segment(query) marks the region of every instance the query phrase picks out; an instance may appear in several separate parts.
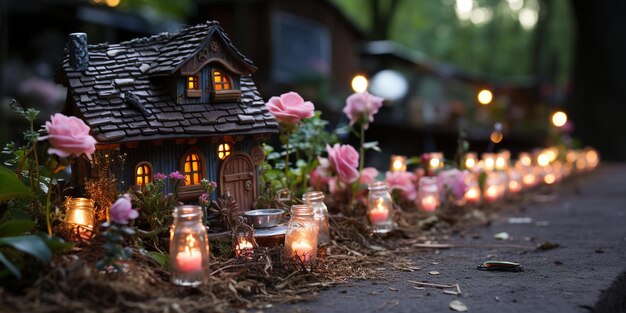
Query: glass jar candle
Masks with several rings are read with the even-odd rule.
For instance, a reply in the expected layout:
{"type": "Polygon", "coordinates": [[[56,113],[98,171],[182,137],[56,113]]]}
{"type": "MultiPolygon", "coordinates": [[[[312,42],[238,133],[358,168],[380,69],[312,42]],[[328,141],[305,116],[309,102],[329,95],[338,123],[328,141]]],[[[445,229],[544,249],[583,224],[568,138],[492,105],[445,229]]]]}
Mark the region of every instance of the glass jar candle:
{"type": "Polygon", "coordinates": [[[313,208],[308,204],[302,205],[293,205],[291,208],[291,217],[287,224],[287,230],[285,236],[284,255],[290,258],[296,259],[305,264],[311,263],[317,256],[318,225],[315,219],[313,208]]]}
{"type": "Polygon", "coordinates": [[[318,245],[321,246],[326,245],[330,243],[329,223],[328,216],[328,211],[326,206],[324,202],[324,196],[323,192],[317,191],[312,191],[304,194],[303,197],[304,202],[312,207],[314,215],[314,218],[318,226],[318,245]]]}
{"type": "Polygon", "coordinates": [[[494,170],[495,166],[496,159],[496,155],[493,153],[483,153],[482,156],[483,163],[484,167],[484,169],[486,172],[490,172],[494,170]]]}
{"type": "Polygon", "coordinates": [[[475,204],[479,202],[481,198],[480,187],[479,189],[478,183],[474,175],[472,174],[467,177],[466,181],[467,185],[467,189],[464,196],[464,199],[467,204],[475,204]]]}
{"type": "Polygon", "coordinates": [[[388,184],[384,182],[374,182],[368,185],[369,194],[368,195],[368,209],[367,214],[374,233],[386,233],[393,230],[393,201],[390,193],[388,184]]]}
{"type": "Polygon", "coordinates": [[[443,153],[439,152],[431,152],[430,155],[429,165],[430,169],[435,170],[441,169],[445,166],[444,165],[443,153]]]}
{"type": "Polygon", "coordinates": [[[93,227],[95,223],[95,203],[93,200],[86,198],[68,198],[65,203],[66,211],[66,221],[71,229],[70,239],[74,241],[79,241],[82,239],[88,239],[92,237],[93,233],[93,227]]]}
{"type": "Polygon", "coordinates": [[[396,155],[392,155],[391,158],[391,164],[390,168],[391,172],[405,172],[407,168],[407,163],[406,165],[407,160],[406,156],[396,155]]]}
{"type": "Polygon", "coordinates": [[[495,162],[494,166],[496,170],[504,171],[508,169],[509,168],[510,160],[510,153],[508,150],[504,150],[496,155],[495,162]]]}
{"type": "Polygon", "coordinates": [[[439,189],[437,185],[437,181],[435,178],[427,177],[420,177],[418,184],[418,202],[421,209],[425,211],[431,212],[435,210],[440,204],[440,194],[439,189]]]}
{"type": "Polygon", "coordinates": [[[478,162],[477,154],[472,152],[469,152],[465,154],[463,164],[464,168],[468,170],[472,171],[477,164],[478,162]]]}
{"type": "Polygon", "coordinates": [[[170,237],[170,272],[171,282],[176,285],[185,286],[196,286],[203,283],[209,272],[209,260],[210,254],[208,236],[205,228],[202,222],[203,219],[202,208],[196,205],[185,205],[176,207],[173,214],[174,220],[171,230],[170,237]]]}
{"type": "Polygon", "coordinates": [[[516,169],[510,169],[508,172],[508,192],[512,194],[514,194],[519,193],[522,189],[523,185],[522,180],[522,176],[518,170],[516,169]]]}

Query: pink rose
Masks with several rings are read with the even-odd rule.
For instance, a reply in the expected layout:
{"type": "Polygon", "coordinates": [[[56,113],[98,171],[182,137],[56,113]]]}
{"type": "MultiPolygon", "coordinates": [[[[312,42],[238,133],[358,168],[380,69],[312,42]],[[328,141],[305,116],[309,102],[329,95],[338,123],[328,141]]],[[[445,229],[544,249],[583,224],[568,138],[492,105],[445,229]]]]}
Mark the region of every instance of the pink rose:
{"type": "Polygon", "coordinates": [[[448,169],[440,172],[437,176],[437,183],[439,190],[449,192],[457,199],[461,199],[463,198],[468,187],[466,183],[466,178],[468,174],[466,171],[461,171],[457,169],[448,169]]]}
{"type": "Polygon", "coordinates": [[[374,121],[373,117],[378,111],[380,107],[382,107],[384,99],[370,94],[366,91],[362,93],[355,93],[348,97],[346,101],[346,105],[343,110],[343,111],[347,116],[350,121],[350,125],[354,125],[356,123],[361,123],[365,129],[368,129],[369,123],[374,121]]]}
{"type": "Polygon", "coordinates": [[[400,190],[402,196],[406,199],[412,201],[417,198],[417,190],[415,185],[416,177],[414,173],[408,172],[386,172],[386,180],[391,190],[396,189],[400,190]]]}
{"type": "Polygon", "coordinates": [[[311,186],[316,190],[322,190],[323,187],[328,185],[331,178],[331,174],[328,159],[318,157],[319,164],[312,172],[311,170],[309,181],[311,186]]]}
{"type": "Polygon", "coordinates": [[[137,218],[139,214],[137,210],[132,209],[132,205],[130,197],[127,193],[121,198],[119,198],[116,202],[112,204],[109,210],[109,214],[112,221],[119,224],[127,224],[131,220],[137,218]]]}
{"type": "Polygon", "coordinates": [[[362,170],[360,174],[359,183],[362,184],[368,185],[376,181],[376,178],[378,174],[378,170],[376,168],[372,167],[367,167],[362,170]]]}
{"type": "Polygon", "coordinates": [[[352,146],[335,144],[332,148],[327,144],[326,149],[328,153],[328,158],[330,166],[337,173],[339,181],[346,183],[354,183],[359,177],[358,165],[359,161],[359,154],[352,146]]]}
{"type": "Polygon", "coordinates": [[[84,153],[91,161],[91,156],[95,151],[96,140],[89,134],[90,128],[81,120],[73,116],[67,116],[57,113],[52,116],[49,122],[47,120],[45,127],[49,136],[40,137],[39,140],[48,140],[51,146],[48,150],[48,154],[55,154],[61,157],[67,157],[71,155],[78,156],[84,153]]]}
{"type": "Polygon", "coordinates": [[[266,105],[270,111],[278,121],[286,125],[292,125],[297,123],[304,118],[311,118],[314,114],[314,106],[312,102],[306,101],[296,92],[289,92],[276,97],[271,97],[266,105]]]}

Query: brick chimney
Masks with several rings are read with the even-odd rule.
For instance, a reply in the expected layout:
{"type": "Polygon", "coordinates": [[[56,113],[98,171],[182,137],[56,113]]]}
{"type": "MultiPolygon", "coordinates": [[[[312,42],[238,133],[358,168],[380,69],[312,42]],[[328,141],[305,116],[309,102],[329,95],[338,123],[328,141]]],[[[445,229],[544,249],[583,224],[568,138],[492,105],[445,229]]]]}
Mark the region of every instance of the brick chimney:
{"type": "Polygon", "coordinates": [[[87,42],[87,33],[71,33],[69,36],[68,45],[70,66],[76,70],[82,71],[86,70],[89,65],[89,56],[87,42]]]}

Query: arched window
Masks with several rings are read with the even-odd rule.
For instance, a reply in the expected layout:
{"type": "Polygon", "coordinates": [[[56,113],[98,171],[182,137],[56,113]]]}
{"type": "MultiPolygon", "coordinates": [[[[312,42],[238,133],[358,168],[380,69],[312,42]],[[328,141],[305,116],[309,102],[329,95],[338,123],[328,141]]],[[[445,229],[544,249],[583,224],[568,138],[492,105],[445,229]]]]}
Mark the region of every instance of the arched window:
{"type": "Polygon", "coordinates": [[[152,167],[150,163],[146,162],[141,162],[139,163],[138,163],[135,169],[135,185],[140,186],[144,186],[148,184],[152,181],[152,167]]]}
{"type": "Polygon", "coordinates": [[[224,160],[227,157],[232,153],[232,148],[230,144],[228,143],[223,143],[218,146],[218,157],[220,160],[224,160]]]}
{"type": "Polygon", "coordinates": [[[216,91],[227,90],[231,90],[232,88],[232,84],[230,78],[221,71],[215,70],[213,70],[213,80],[214,90],[216,91]]]}
{"type": "Polygon", "coordinates": [[[203,167],[202,160],[198,154],[193,152],[188,154],[184,157],[183,164],[182,173],[185,177],[185,181],[184,185],[187,186],[196,185],[200,184],[200,180],[203,179],[203,170],[202,172],[203,167]]]}

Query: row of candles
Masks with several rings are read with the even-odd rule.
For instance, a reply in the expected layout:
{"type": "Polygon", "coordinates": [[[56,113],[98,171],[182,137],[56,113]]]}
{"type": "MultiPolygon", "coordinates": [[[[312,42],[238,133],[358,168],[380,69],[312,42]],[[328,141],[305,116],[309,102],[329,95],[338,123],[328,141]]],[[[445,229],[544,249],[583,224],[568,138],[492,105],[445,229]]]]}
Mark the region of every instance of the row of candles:
{"type": "MultiPolygon", "coordinates": [[[[480,159],[477,153],[470,152],[465,155],[462,162],[463,168],[470,173],[466,177],[467,188],[462,200],[458,199],[456,205],[474,205],[482,202],[494,202],[508,195],[514,195],[542,183],[548,185],[556,184],[573,173],[579,173],[593,170],[599,163],[599,154],[592,148],[586,148],[582,150],[569,150],[561,153],[557,147],[534,150],[533,153],[524,152],[520,153],[518,160],[512,163],[510,152],[505,150],[498,153],[483,153],[480,159]],[[479,186],[478,178],[482,172],[487,176],[482,191],[479,186]]],[[[436,177],[431,176],[444,168],[443,153],[428,153],[425,158],[427,175],[419,178],[417,202],[421,210],[428,211],[434,211],[441,205],[444,192],[439,189],[436,177]]],[[[375,232],[383,233],[390,231],[393,224],[391,211],[393,204],[383,200],[387,197],[378,197],[370,186],[370,199],[368,205],[368,216],[375,232]]],[[[390,171],[407,171],[407,157],[395,155],[391,157],[390,171]]]]}
{"type": "MultiPolygon", "coordinates": [[[[594,169],[599,163],[598,153],[591,148],[567,151],[561,159],[558,148],[552,147],[530,153],[521,153],[517,161],[511,165],[510,152],[484,153],[479,160],[476,153],[467,153],[463,161],[464,167],[472,174],[467,176],[467,190],[460,204],[475,204],[481,201],[493,202],[509,194],[515,194],[542,182],[549,185],[554,184],[575,172],[582,172],[594,169]],[[477,178],[482,171],[487,175],[483,192],[479,188],[477,178]]],[[[170,234],[170,250],[171,282],[177,285],[194,286],[201,284],[208,275],[209,265],[209,240],[203,221],[201,206],[193,205],[177,206],[173,212],[174,220],[170,234]]],[[[318,247],[330,242],[327,207],[323,203],[324,195],[320,192],[309,192],[303,196],[304,204],[292,206],[284,243],[284,255],[308,265],[316,258],[318,247]]],[[[368,186],[368,217],[374,233],[387,233],[394,229],[393,202],[388,185],[384,182],[374,182],[368,186]]],[[[67,201],[66,222],[91,229],[94,224],[94,202],[84,198],[74,198],[67,201]]],[[[423,211],[434,211],[441,205],[441,195],[435,177],[424,176],[420,178],[418,185],[418,204],[423,211]]],[[[234,247],[236,256],[248,256],[255,246],[253,237],[234,236],[234,247]]],[[[444,162],[442,153],[430,153],[428,172],[444,169],[444,162]]],[[[406,171],[406,157],[393,156],[391,171],[406,171]]]]}

